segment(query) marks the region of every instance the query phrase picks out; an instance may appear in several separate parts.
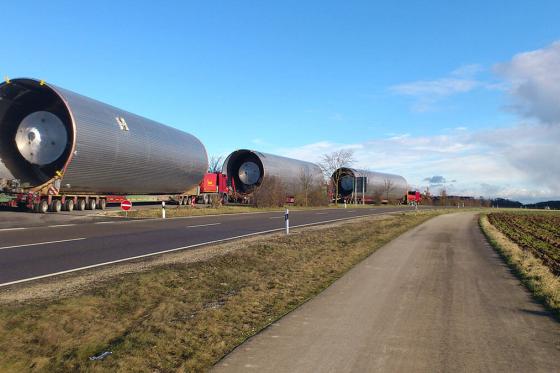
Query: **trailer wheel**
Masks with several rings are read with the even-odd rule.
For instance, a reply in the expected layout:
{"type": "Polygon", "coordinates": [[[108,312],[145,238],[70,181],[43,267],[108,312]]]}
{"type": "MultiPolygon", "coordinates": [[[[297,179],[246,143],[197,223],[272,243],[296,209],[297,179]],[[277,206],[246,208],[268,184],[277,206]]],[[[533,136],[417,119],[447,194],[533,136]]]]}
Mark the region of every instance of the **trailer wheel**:
{"type": "Polygon", "coordinates": [[[62,208],[62,204],[61,200],[57,199],[53,199],[49,207],[49,211],[57,213],[60,212],[62,208]]]}
{"type": "Polygon", "coordinates": [[[47,212],[49,208],[49,205],[46,199],[42,199],[37,205],[37,212],[39,213],[43,213],[43,214],[47,212]]]}
{"type": "Polygon", "coordinates": [[[76,205],[77,210],[82,211],[84,211],[86,207],[86,203],[85,199],[81,198],[79,200],[78,198],[77,207],[76,205]]]}
{"type": "Polygon", "coordinates": [[[70,212],[72,212],[74,209],[74,200],[71,198],[67,199],[66,200],[64,206],[64,210],[70,212]]]}
{"type": "Polygon", "coordinates": [[[96,208],[96,200],[93,198],[92,198],[88,200],[87,209],[90,210],[95,210],[96,208]]]}
{"type": "Polygon", "coordinates": [[[105,210],[106,208],[106,200],[104,199],[100,199],[99,203],[97,208],[101,210],[105,210]]]}

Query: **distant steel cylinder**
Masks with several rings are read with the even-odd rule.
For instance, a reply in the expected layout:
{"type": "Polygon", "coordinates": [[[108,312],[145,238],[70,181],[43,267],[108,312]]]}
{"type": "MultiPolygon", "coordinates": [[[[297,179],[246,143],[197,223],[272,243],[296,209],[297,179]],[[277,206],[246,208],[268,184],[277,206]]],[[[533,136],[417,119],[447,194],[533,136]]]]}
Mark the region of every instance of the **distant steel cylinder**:
{"type": "Polygon", "coordinates": [[[7,83],[0,84],[0,178],[19,179],[22,187],[34,188],[56,180],[59,191],[116,194],[148,194],[181,193],[197,185],[202,179],[208,167],[207,153],[202,143],[192,135],[53,85],[32,79],[14,79],[7,83]]]}
{"type": "Polygon", "coordinates": [[[343,198],[351,197],[353,195],[360,199],[364,196],[368,199],[396,200],[400,199],[407,193],[408,187],[406,179],[401,176],[392,174],[349,168],[344,167],[337,169],[333,175],[333,180],[338,179],[338,193],[343,198]]]}
{"type": "Polygon", "coordinates": [[[283,184],[288,194],[293,195],[301,189],[303,180],[307,179],[314,185],[318,185],[322,182],[323,178],[321,170],[319,166],[313,163],[280,156],[260,152],[252,150],[242,149],[233,152],[224,160],[223,173],[233,180],[235,184],[237,192],[244,194],[249,194],[256,190],[262,184],[265,177],[277,177],[283,184]]]}

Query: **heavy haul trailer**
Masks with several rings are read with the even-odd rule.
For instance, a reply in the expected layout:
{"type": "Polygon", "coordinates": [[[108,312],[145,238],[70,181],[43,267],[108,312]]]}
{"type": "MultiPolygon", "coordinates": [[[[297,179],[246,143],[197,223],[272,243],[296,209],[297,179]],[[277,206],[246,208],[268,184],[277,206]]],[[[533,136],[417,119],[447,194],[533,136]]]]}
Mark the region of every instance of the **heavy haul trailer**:
{"type": "MultiPolygon", "coordinates": [[[[331,181],[338,181],[338,198],[344,201],[353,201],[357,203],[373,203],[377,201],[385,203],[392,201],[402,201],[403,196],[407,194],[408,186],[407,182],[404,177],[397,175],[343,167],[335,171],[332,176],[331,181]]],[[[334,187],[333,190],[333,201],[334,199],[334,187]]]]}
{"type": "Polygon", "coordinates": [[[322,184],[323,180],[322,172],[319,166],[313,163],[246,149],[241,149],[233,152],[228,156],[224,162],[222,171],[227,177],[234,193],[244,196],[249,195],[259,188],[267,177],[276,177],[282,182],[287,194],[287,200],[292,202],[295,195],[302,187],[302,181],[314,186],[322,184]]]}
{"type": "Polygon", "coordinates": [[[2,201],[11,206],[25,206],[39,212],[89,208],[104,208],[107,203],[118,202],[125,198],[137,201],[168,201],[185,202],[190,190],[194,189],[203,178],[208,166],[206,150],[201,142],[192,135],[42,81],[31,79],[15,79],[0,84],[0,191],[3,195],[2,201]]]}

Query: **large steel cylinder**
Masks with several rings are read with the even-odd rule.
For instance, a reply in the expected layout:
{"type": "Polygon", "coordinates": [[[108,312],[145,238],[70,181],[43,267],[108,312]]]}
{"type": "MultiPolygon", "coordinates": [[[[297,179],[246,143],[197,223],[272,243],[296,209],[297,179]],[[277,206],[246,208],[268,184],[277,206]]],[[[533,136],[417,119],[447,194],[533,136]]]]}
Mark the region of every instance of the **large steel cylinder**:
{"type": "Polygon", "coordinates": [[[61,88],[32,79],[15,79],[0,85],[0,178],[18,179],[22,187],[35,188],[56,179],[58,190],[69,192],[86,192],[102,194],[164,194],[181,193],[195,186],[202,180],[208,165],[207,153],[202,143],[192,135],[61,88]]]}
{"type": "Polygon", "coordinates": [[[344,168],[337,169],[333,175],[333,180],[338,180],[338,192],[341,198],[346,198],[355,197],[359,199],[365,198],[371,200],[379,199],[380,200],[399,200],[407,193],[408,185],[405,178],[398,175],[348,168],[344,168]]]}
{"type": "Polygon", "coordinates": [[[249,194],[256,190],[262,184],[266,177],[276,177],[282,182],[288,195],[293,195],[302,189],[302,182],[309,181],[314,185],[319,185],[323,179],[320,167],[313,163],[307,162],[285,157],[244,149],[233,151],[224,162],[223,169],[223,173],[234,181],[237,192],[244,194],[249,194]]]}

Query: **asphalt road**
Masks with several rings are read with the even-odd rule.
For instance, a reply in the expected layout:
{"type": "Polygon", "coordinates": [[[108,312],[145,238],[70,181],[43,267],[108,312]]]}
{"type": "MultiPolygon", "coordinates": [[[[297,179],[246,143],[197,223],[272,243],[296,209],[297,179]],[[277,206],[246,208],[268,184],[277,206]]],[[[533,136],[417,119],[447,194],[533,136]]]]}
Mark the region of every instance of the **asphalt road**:
{"type": "MultiPolygon", "coordinates": [[[[25,227],[5,229],[0,230],[0,287],[71,271],[89,268],[172,251],[183,250],[207,244],[284,229],[284,212],[269,212],[193,217],[168,219],[134,220],[115,219],[79,224],[69,223],[35,227],[25,227]]],[[[406,207],[389,207],[385,208],[348,208],[296,211],[290,212],[290,223],[292,227],[309,224],[317,224],[368,215],[373,215],[411,209],[406,207]]]]}
{"type": "MultiPolygon", "coordinates": [[[[53,225],[70,224],[80,224],[113,220],[120,220],[120,218],[105,215],[106,211],[121,211],[120,206],[112,204],[107,206],[105,211],[97,210],[90,210],[80,211],[76,210],[69,212],[62,211],[57,213],[53,213],[49,212],[44,214],[33,213],[29,211],[20,211],[10,208],[0,207],[0,235],[3,230],[23,227],[27,228],[32,227],[41,227],[53,225]]],[[[134,209],[136,210],[156,208],[161,205],[152,203],[134,203],[134,209]]],[[[177,206],[171,205],[171,209],[177,206]]]]}
{"type": "Polygon", "coordinates": [[[560,372],[560,326],[540,304],[536,304],[482,236],[472,212],[437,217],[401,236],[379,250],[318,296],[240,346],[215,367],[216,372],[504,372],[560,372]]]}
{"type": "Polygon", "coordinates": [[[99,211],[90,211],[92,210],[66,212],[62,211],[58,213],[49,213],[43,214],[4,209],[0,209],[0,236],[4,230],[25,227],[25,228],[34,227],[42,227],[51,225],[70,224],[80,224],[100,221],[115,220],[116,218],[107,217],[102,215],[99,211]]]}

